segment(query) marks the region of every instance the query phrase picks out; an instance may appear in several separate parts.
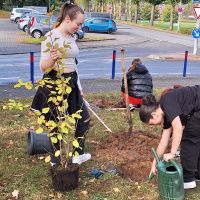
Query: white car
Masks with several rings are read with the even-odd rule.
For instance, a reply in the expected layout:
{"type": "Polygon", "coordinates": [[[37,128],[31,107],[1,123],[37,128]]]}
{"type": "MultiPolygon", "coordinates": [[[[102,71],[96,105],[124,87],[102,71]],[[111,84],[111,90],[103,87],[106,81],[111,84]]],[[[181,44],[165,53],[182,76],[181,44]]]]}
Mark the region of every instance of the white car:
{"type": "Polygon", "coordinates": [[[11,13],[10,20],[16,22],[14,23],[18,23],[19,19],[21,18],[23,14],[27,13],[31,14],[29,15],[36,13],[40,13],[37,11],[32,9],[22,8],[13,8],[11,13]]]}

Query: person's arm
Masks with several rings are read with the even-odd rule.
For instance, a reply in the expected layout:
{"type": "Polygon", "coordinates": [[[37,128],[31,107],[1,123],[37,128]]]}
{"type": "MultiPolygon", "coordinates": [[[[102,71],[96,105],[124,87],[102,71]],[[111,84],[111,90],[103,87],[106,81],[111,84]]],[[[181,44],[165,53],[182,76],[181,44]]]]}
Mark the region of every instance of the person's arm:
{"type": "MultiPolygon", "coordinates": [[[[172,132],[172,128],[168,128],[170,129],[163,129],[163,131],[162,136],[156,151],[158,155],[159,158],[161,158],[165,152],[168,146],[170,138],[172,132]]],[[[154,158],[151,169],[151,173],[156,174],[156,162],[155,158],[154,158]]]]}
{"type": "Polygon", "coordinates": [[[46,40],[42,42],[41,43],[41,51],[40,64],[40,68],[42,72],[46,72],[53,68],[55,64],[57,59],[59,58],[58,51],[52,47],[52,49],[50,51],[46,52],[46,51],[48,47],[47,46],[48,43],[52,43],[51,39],[48,35],[46,39],[46,40]]]}
{"type": "Polygon", "coordinates": [[[184,128],[181,123],[180,117],[178,115],[172,122],[172,126],[173,130],[172,139],[171,152],[166,154],[164,154],[163,159],[166,161],[170,161],[168,160],[174,159],[176,153],[180,145],[182,137],[183,132],[183,128],[184,128]]]}

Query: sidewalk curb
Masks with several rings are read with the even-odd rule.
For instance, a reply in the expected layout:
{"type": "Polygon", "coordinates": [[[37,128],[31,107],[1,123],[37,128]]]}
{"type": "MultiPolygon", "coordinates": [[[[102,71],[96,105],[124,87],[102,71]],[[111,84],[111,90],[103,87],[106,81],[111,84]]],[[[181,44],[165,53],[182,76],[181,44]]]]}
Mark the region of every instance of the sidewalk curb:
{"type": "MultiPolygon", "coordinates": [[[[178,53],[180,54],[175,54],[159,55],[151,55],[147,56],[147,58],[155,60],[171,60],[184,61],[185,55],[184,53],[178,53]]],[[[188,55],[188,61],[200,61],[200,56],[198,56],[200,55],[196,56],[190,53],[188,55]]]]}

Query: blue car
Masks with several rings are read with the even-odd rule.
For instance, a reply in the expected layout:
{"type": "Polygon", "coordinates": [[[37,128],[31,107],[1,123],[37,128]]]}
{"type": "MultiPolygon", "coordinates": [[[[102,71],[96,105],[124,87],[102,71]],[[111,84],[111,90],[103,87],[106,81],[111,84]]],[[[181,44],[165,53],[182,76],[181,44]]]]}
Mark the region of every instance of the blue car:
{"type": "Polygon", "coordinates": [[[116,32],[117,29],[116,24],[112,19],[104,18],[91,18],[89,19],[88,19],[84,22],[82,30],[85,32],[106,32],[110,34],[113,32],[116,32]]]}

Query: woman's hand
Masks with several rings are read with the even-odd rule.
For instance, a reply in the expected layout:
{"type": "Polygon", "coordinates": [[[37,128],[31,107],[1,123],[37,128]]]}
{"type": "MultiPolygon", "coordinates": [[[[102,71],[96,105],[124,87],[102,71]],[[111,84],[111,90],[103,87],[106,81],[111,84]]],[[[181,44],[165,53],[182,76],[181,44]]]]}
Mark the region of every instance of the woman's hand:
{"type": "Polygon", "coordinates": [[[58,50],[54,48],[53,47],[50,51],[50,55],[51,59],[55,62],[59,57],[58,52],[58,50]]]}
{"type": "Polygon", "coordinates": [[[163,159],[167,162],[169,162],[169,161],[174,159],[175,158],[175,154],[171,153],[168,153],[163,155],[163,159]]]}

